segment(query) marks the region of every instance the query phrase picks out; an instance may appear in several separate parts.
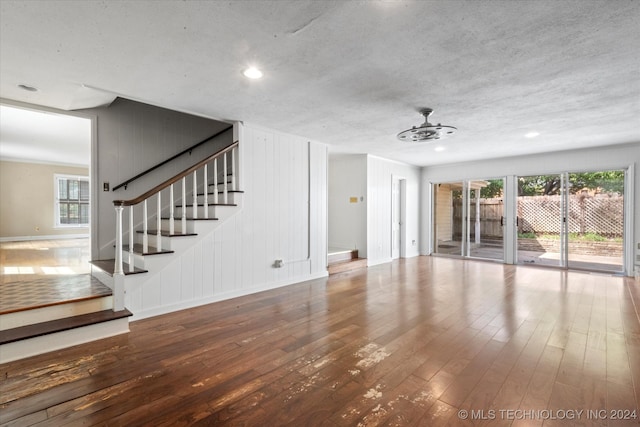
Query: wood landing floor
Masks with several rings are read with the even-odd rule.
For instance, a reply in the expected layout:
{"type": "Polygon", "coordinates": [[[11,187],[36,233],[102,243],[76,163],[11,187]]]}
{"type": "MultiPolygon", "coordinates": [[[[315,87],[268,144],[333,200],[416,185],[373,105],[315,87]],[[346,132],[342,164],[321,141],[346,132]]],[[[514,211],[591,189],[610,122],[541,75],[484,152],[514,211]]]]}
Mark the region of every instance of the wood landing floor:
{"type": "Polygon", "coordinates": [[[415,257],[131,323],[131,333],[0,366],[0,421],[3,425],[206,426],[456,426],[475,425],[506,426],[639,425],[640,383],[640,284],[629,278],[432,257],[415,257]]]}
{"type": "Polygon", "coordinates": [[[6,242],[0,242],[0,314],[26,310],[92,298],[111,294],[111,290],[90,275],[89,259],[90,255],[89,238],[83,239],[70,239],[6,242]]]}

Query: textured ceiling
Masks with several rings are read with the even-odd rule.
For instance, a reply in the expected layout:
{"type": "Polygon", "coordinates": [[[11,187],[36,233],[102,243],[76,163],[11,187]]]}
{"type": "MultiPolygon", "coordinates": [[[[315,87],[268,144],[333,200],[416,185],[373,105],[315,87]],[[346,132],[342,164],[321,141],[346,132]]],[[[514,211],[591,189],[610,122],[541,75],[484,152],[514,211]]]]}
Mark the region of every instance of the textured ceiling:
{"type": "Polygon", "coordinates": [[[453,1],[96,1],[74,2],[0,1],[0,97],[69,110],[107,104],[115,95],[222,120],[242,120],[330,144],[332,152],[368,153],[417,165],[429,165],[601,145],[640,142],[640,1],[453,1]],[[433,143],[399,142],[394,135],[425,120],[417,111],[423,106],[435,109],[429,121],[459,128],[453,137],[433,143]],[[248,81],[240,72],[250,64],[260,67],[266,75],[259,81],[248,81]],[[20,83],[38,87],[39,92],[27,92],[17,87],[20,83]],[[533,140],[523,136],[532,130],[541,134],[533,140]],[[444,145],[445,151],[435,152],[435,146],[444,145]]]}

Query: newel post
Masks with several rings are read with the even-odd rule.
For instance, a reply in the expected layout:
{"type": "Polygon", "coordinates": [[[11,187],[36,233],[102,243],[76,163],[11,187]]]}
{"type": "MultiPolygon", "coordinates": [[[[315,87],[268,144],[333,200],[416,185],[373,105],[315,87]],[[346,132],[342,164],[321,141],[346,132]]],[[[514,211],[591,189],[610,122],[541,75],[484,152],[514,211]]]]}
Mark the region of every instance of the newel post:
{"type": "Polygon", "coordinates": [[[116,249],[115,254],[115,258],[114,275],[120,274],[124,274],[123,268],[122,233],[122,219],[123,205],[115,205],[116,215],[116,228],[115,247],[116,249]]]}
{"type": "Polygon", "coordinates": [[[116,236],[115,243],[116,247],[114,272],[113,277],[114,281],[113,296],[113,310],[116,311],[124,310],[124,279],[122,241],[123,236],[122,233],[122,219],[123,205],[115,205],[116,215],[116,236]]]}

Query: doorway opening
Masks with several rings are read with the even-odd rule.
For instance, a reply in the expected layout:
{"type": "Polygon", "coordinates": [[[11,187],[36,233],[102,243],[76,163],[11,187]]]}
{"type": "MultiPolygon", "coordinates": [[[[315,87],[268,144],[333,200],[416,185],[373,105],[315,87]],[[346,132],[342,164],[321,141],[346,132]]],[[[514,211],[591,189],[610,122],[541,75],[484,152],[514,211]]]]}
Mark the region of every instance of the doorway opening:
{"type": "MultiPolygon", "coordinates": [[[[78,115],[14,104],[2,104],[0,118],[0,172],[0,197],[3,201],[0,214],[0,250],[3,262],[0,268],[0,281],[4,290],[13,284],[24,288],[29,283],[41,287],[53,282],[60,283],[66,278],[89,276],[91,252],[91,204],[95,195],[91,181],[92,119],[78,115]]],[[[28,306],[38,301],[22,300],[28,306]]]]}

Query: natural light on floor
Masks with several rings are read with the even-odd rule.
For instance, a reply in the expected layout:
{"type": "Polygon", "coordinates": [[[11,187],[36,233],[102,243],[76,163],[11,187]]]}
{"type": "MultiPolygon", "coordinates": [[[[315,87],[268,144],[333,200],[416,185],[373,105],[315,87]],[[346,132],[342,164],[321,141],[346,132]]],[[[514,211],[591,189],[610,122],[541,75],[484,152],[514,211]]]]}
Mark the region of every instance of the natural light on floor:
{"type": "Polygon", "coordinates": [[[34,274],[57,275],[71,275],[78,273],[71,268],[65,266],[59,267],[45,267],[47,266],[39,267],[25,267],[5,266],[3,269],[3,274],[8,275],[25,275],[34,274]],[[37,272],[36,273],[36,269],[41,271],[37,272]]]}

